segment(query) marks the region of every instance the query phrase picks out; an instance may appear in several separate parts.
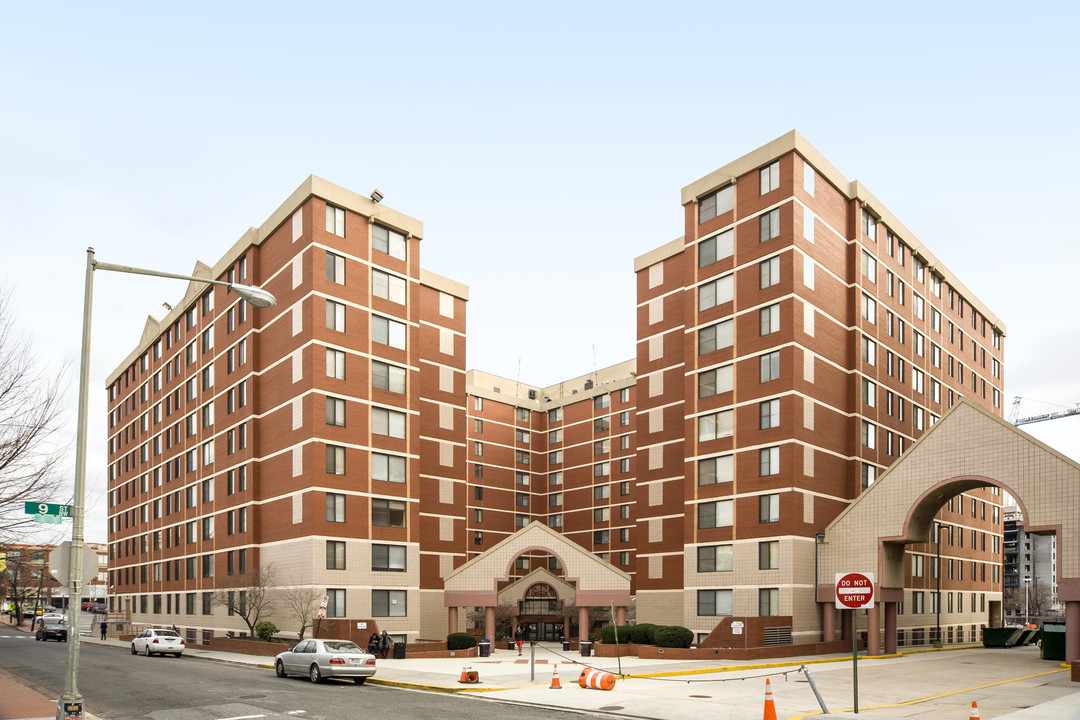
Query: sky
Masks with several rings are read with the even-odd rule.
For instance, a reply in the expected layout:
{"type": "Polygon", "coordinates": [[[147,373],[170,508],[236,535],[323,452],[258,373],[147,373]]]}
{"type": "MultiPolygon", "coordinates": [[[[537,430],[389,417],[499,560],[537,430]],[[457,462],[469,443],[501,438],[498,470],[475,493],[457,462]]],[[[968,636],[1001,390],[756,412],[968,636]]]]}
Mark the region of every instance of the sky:
{"type": "MultiPolygon", "coordinates": [[[[1076,226],[1066,221],[1080,191],[1076,134],[1079,3],[867,3],[579,2],[514,3],[216,2],[3,3],[5,38],[0,47],[0,291],[10,292],[16,328],[48,370],[67,368],[63,433],[73,445],[86,247],[94,247],[99,261],[188,274],[199,260],[211,265],[250,227],[260,225],[310,173],[363,194],[380,188],[385,204],[424,222],[421,266],[469,286],[467,366],[543,387],[634,357],[635,257],[682,235],[681,187],[795,128],[849,180],[859,180],[1005,324],[1005,410],[1019,394],[1021,417],[1073,407],[1080,401],[1080,341],[1075,278],[1080,259],[1076,226]]],[[[138,343],[147,315],[160,317],[184,295],[183,282],[98,272],[94,287],[86,538],[105,541],[106,477],[105,379],[138,343]]],[[[1029,432],[1072,458],[1080,458],[1080,417],[1023,426],[1029,432]]]]}

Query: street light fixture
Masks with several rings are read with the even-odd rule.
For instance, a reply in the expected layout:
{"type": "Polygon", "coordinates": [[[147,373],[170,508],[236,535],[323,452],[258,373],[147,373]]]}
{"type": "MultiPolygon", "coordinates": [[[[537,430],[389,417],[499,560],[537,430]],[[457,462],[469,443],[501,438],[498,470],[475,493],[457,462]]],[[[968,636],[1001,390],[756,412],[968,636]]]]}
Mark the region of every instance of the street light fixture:
{"type": "MultiPolygon", "coordinates": [[[[93,288],[93,272],[97,270],[153,276],[199,282],[227,287],[255,307],[266,308],[276,305],[276,298],[268,291],[252,286],[128,266],[97,262],[93,248],[87,248],[80,364],[74,495],[71,515],[73,519],[68,581],[69,589],[68,615],[71,620],[72,604],[81,601],[81,574],[84,537],[85,485],[90,343],[93,288]]],[[[68,645],[65,688],[58,702],[57,720],[83,720],[83,699],[77,688],[77,674],[80,638],[77,623],[69,622],[68,645]]]]}

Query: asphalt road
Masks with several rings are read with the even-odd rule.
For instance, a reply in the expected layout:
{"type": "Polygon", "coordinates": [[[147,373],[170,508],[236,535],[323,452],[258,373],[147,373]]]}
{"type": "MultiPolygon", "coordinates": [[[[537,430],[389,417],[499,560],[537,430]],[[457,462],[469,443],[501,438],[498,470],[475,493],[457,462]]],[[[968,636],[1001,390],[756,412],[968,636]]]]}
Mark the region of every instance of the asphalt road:
{"type": "MultiPolygon", "coordinates": [[[[475,719],[479,715],[504,717],[512,713],[515,720],[538,720],[542,718],[581,718],[582,714],[560,712],[549,708],[497,705],[481,698],[419,692],[397,688],[332,680],[318,686],[300,678],[278,679],[271,670],[186,658],[132,656],[127,650],[85,643],[80,645],[80,664],[77,684],[88,711],[100,717],[112,719],[149,718],[156,720],[203,720],[344,719],[376,714],[381,717],[438,720],[475,719]]],[[[49,697],[59,697],[65,685],[67,644],[35,641],[32,636],[0,626],[0,667],[33,683],[49,697]]]]}

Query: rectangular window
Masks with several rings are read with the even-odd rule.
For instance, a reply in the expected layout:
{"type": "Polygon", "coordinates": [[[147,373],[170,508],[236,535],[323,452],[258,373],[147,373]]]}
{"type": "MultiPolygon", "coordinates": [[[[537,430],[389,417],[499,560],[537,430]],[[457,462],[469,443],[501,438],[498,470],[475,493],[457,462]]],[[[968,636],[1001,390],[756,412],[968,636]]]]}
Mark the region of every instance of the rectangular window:
{"type": "Polygon", "coordinates": [[[374,296],[386,299],[399,304],[406,305],[406,279],[373,268],[372,273],[372,291],[374,296]]]}
{"type": "Polygon", "coordinates": [[[328,540],[326,543],[326,569],[331,570],[346,570],[345,542],[328,540]]]}
{"type": "Polygon", "coordinates": [[[759,310],[759,335],[764,336],[779,331],[780,327],[780,308],[779,304],[774,304],[759,310]]]}
{"type": "Polygon", "coordinates": [[[372,341],[378,343],[401,349],[406,349],[406,325],[398,321],[376,315],[372,315],[372,341]]]}
{"type": "Polygon", "coordinates": [[[699,285],[698,294],[698,308],[700,312],[732,301],[734,285],[732,273],[699,285]]]}
{"type": "Polygon", "coordinates": [[[779,257],[773,257],[759,263],[759,289],[765,289],[777,285],[780,281],[780,261],[779,257]]]}
{"type": "Polygon", "coordinates": [[[733,434],[733,411],[728,410],[718,412],[700,416],[698,418],[698,440],[702,442],[730,436],[733,434]]]}
{"type": "Polygon", "coordinates": [[[876,427],[874,424],[864,420],[862,421],[861,440],[863,446],[874,450],[876,446],[876,427]]]}
{"type": "Polygon", "coordinates": [[[764,541],[758,543],[759,570],[779,569],[779,541],[764,541]]]}
{"type": "Polygon", "coordinates": [[[707,221],[732,210],[734,201],[734,185],[730,184],[708,195],[699,198],[698,203],[699,224],[707,221]]]}
{"type": "Polygon", "coordinates": [[[771,523],[779,521],[779,494],[759,495],[759,523],[771,523]]]}
{"type": "Polygon", "coordinates": [[[407,558],[405,546],[379,544],[372,544],[372,571],[387,571],[402,572],[407,569],[407,558]]]}
{"type": "Polygon", "coordinates": [[[332,252],[326,252],[326,279],[331,282],[341,284],[345,284],[345,258],[332,252]]]}
{"type": "Polygon", "coordinates": [[[326,348],[326,376],[341,380],[345,380],[345,360],[346,356],[344,352],[336,349],[326,348]]]}
{"type": "Polygon", "coordinates": [[[733,320],[730,319],[698,330],[698,354],[703,355],[713,351],[731,346],[733,342],[733,320]]]}
{"type": "Polygon", "coordinates": [[[344,523],[345,521],[345,495],[334,493],[326,493],[326,521],[344,523]]]}
{"type": "Polygon", "coordinates": [[[733,386],[733,366],[729,365],[722,367],[704,371],[698,374],[698,397],[703,398],[731,391],[733,386]]]}
{"type": "Polygon", "coordinates": [[[326,590],[326,594],[328,601],[326,612],[327,617],[334,618],[341,618],[346,617],[346,589],[335,589],[331,588],[326,590]]]}
{"type": "Polygon", "coordinates": [[[405,438],[406,430],[406,417],[405,413],[395,411],[384,408],[372,407],[372,432],[375,434],[398,438],[405,438]]]}
{"type": "Polygon", "coordinates": [[[762,430],[779,427],[780,402],[778,398],[772,400],[764,401],[759,404],[759,428],[762,430]]]}
{"type": "Polygon", "coordinates": [[[870,240],[876,242],[876,235],[877,219],[867,210],[863,208],[862,215],[862,231],[870,240]]]}
{"type": "Polygon", "coordinates": [[[345,237],[345,212],[342,208],[338,208],[328,204],[326,206],[326,231],[341,237],[345,237]]]}
{"type": "Polygon", "coordinates": [[[779,370],[779,351],[776,351],[760,356],[760,382],[764,383],[774,380],[779,379],[780,375],[779,370]]]}
{"type": "Polygon", "coordinates": [[[734,458],[731,454],[698,460],[698,485],[701,486],[732,482],[734,475],[734,458]]]}
{"type": "Polygon", "coordinates": [[[868,282],[872,283],[876,283],[876,260],[871,254],[865,251],[862,251],[862,275],[867,278],[868,282]]]}
{"type": "Polygon", "coordinates": [[[406,369],[401,367],[378,361],[372,360],[372,384],[374,388],[385,390],[403,395],[406,391],[406,369]]]}
{"type": "Polygon", "coordinates": [[[715,589],[711,590],[697,590],[697,616],[730,616],[732,612],[732,597],[733,591],[729,589],[715,589]]]}
{"type": "Polygon", "coordinates": [[[326,397],[326,424],[332,426],[345,427],[345,400],[340,398],[326,397]]]}
{"type": "Polygon", "coordinates": [[[732,570],[733,564],[733,545],[717,545],[715,546],[698,546],[697,551],[697,572],[727,572],[732,570]]]}
{"type": "Polygon", "coordinates": [[[704,267],[715,262],[732,256],[734,251],[734,230],[727,230],[723,232],[700,241],[698,247],[698,267],[704,267]]]}
{"type": "Polygon", "coordinates": [[[760,195],[764,195],[779,188],[779,160],[760,169],[759,175],[760,185],[760,195]]]}
{"type": "Polygon", "coordinates": [[[341,475],[345,475],[345,448],[341,446],[326,445],[326,471],[328,474],[341,475]]]}
{"type": "Polygon", "coordinates": [[[379,453],[373,453],[371,475],[373,480],[378,480],[402,484],[406,482],[406,458],[398,456],[379,453]]]}
{"type": "Polygon", "coordinates": [[[759,475],[762,477],[770,476],[779,474],[779,446],[764,448],[759,450],[759,475]]]}
{"type": "Polygon", "coordinates": [[[779,615],[779,588],[759,588],[759,616],[765,617],[779,615]]]}
{"type": "Polygon", "coordinates": [[[396,258],[404,260],[406,257],[406,236],[383,225],[375,224],[372,227],[372,243],[373,249],[396,258]]]}
{"type": "Polygon", "coordinates": [[[326,300],[326,328],[340,332],[345,332],[345,305],[331,300],[326,300]]]}
{"type": "Polygon", "coordinates": [[[764,242],[768,240],[779,236],[779,229],[780,221],[778,208],[761,215],[759,219],[759,241],[764,242]]]}
{"type": "Polygon", "coordinates": [[[372,498],[372,522],[373,526],[392,527],[406,527],[406,503],[402,501],[391,500],[387,499],[372,498]]]}
{"type": "Polygon", "coordinates": [[[719,500],[710,502],[698,503],[697,508],[698,521],[697,528],[702,529],[725,527],[731,527],[733,518],[733,500],[719,500]]]}

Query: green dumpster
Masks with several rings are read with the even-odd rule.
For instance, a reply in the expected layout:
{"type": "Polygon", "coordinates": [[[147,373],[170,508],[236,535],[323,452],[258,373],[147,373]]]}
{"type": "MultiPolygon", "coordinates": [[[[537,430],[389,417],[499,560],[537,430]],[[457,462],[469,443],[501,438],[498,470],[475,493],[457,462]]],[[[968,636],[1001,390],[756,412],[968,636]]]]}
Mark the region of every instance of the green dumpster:
{"type": "Polygon", "coordinates": [[[987,627],[983,629],[983,645],[987,648],[996,648],[1011,647],[1023,632],[1023,628],[1007,627],[987,627]]]}
{"type": "Polygon", "coordinates": [[[1065,654],[1066,625],[1062,623],[1045,623],[1042,628],[1041,638],[1041,658],[1045,660],[1052,660],[1065,661],[1065,654]]]}

